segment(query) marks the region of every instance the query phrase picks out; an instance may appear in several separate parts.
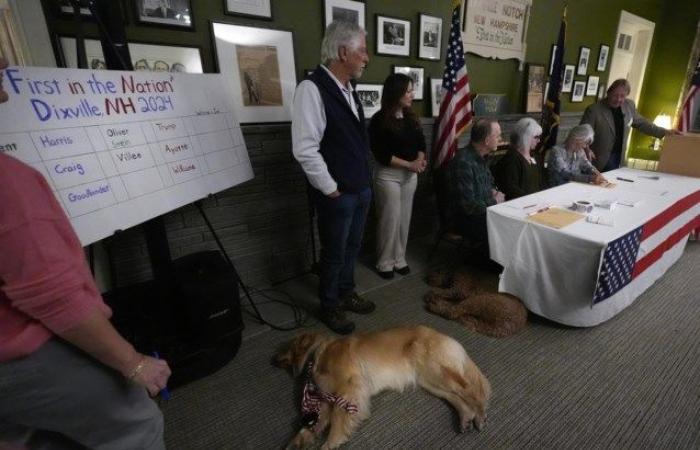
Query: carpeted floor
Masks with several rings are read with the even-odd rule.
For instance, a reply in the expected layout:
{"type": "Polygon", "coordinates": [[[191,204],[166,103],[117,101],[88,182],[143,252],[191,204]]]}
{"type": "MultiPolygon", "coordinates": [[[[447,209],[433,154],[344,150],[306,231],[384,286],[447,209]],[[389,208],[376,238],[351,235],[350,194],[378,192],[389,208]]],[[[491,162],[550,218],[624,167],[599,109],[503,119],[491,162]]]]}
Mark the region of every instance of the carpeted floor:
{"type": "MultiPolygon", "coordinates": [[[[484,431],[458,434],[456,413],[445,402],[417,389],[402,393],[386,392],[374,397],[372,414],[344,448],[352,449],[529,448],[700,449],[700,296],[696,286],[700,277],[700,243],[689,243],[680,262],[632,305],[610,321],[596,327],[584,329],[564,327],[531,315],[526,331],[510,338],[496,339],[470,333],[457,324],[425,312],[421,296],[429,289],[420,272],[366,290],[365,295],[379,305],[375,313],[366,317],[356,316],[359,331],[408,324],[427,324],[458,339],[492,383],[493,395],[484,431]]],[[[237,357],[216,374],[175,390],[172,399],[163,406],[166,422],[166,440],[169,449],[282,449],[297,430],[299,411],[295,395],[295,382],[289,374],[269,364],[277,346],[292,337],[294,332],[280,332],[251,325],[237,357]]],[[[495,278],[484,281],[495,285],[495,278]]]]}

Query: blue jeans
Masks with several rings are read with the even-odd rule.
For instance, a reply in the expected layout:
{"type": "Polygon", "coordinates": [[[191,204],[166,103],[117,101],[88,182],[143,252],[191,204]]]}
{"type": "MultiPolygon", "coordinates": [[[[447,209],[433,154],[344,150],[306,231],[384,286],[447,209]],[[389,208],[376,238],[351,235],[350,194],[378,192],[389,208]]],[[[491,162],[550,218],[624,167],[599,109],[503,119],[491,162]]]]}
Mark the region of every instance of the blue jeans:
{"type": "Polygon", "coordinates": [[[319,287],[319,297],[322,308],[330,308],[337,307],[342,296],[351,293],[355,287],[354,278],[354,272],[355,262],[361,246],[364,227],[371,199],[371,191],[369,187],[358,193],[344,193],[336,198],[330,198],[314,189],[314,202],[318,216],[318,227],[321,246],[319,274],[320,278],[319,287]]]}

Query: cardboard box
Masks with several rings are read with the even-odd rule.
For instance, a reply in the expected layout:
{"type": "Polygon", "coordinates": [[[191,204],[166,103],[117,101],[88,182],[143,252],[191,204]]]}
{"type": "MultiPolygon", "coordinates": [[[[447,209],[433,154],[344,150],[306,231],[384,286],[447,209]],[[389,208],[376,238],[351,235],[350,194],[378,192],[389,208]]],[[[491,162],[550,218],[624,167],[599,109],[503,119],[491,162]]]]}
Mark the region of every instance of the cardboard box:
{"type": "Polygon", "coordinates": [[[692,133],[688,133],[681,136],[672,135],[665,138],[663,144],[658,167],[658,171],[675,174],[696,177],[700,177],[700,134],[692,133]]]}

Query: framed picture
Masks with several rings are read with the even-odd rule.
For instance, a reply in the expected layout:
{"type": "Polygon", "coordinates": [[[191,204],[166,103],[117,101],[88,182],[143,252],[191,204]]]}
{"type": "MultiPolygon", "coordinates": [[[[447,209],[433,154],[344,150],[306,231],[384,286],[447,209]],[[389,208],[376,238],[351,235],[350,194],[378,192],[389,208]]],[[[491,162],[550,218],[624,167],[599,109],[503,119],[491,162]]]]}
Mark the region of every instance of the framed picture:
{"type": "Polygon", "coordinates": [[[565,67],[562,82],[562,88],[561,93],[568,93],[572,91],[574,77],[576,66],[572,65],[565,65],[565,67]]]}
{"type": "Polygon", "coordinates": [[[363,2],[351,0],[324,0],[325,16],[325,26],[327,27],[332,21],[339,20],[354,22],[364,29],[366,29],[365,24],[365,5],[363,2]]]}
{"type": "Polygon", "coordinates": [[[527,89],[525,111],[526,113],[533,112],[541,112],[542,110],[545,78],[545,66],[537,64],[528,64],[527,69],[527,89]]]}
{"type": "Polygon", "coordinates": [[[271,0],[224,0],[225,4],[225,13],[241,16],[245,16],[262,19],[272,20],[271,0]]]}
{"type": "Polygon", "coordinates": [[[418,55],[419,59],[438,60],[441,58],[441,50],[442,28],[443,19],[441,18],[423,14],[419,14],[419,34],[418,55]]]}
{"type": "Polygon", "coordinates": [[[138,23],[194,30],[192,11],[191,0],[134,0],[135,8],[138,23]]]}
{"type": "Polygon", "coordinates": [[[555,60],[555,56],[557,48],[557,44],[553,44],[551,47],[550,59],[549,66],[548,75],[551,76],[552,74],[555,60]]]}
{"type": "MultiPolygon", "coordinates": [[[[194,47],[186,47],[171,45],[159,45],[129,42],[128,46],[134,70],[142,70],[170,72],[203,73],[200,48],[194,47]]],[[[106,69],[104,57],[100,41],[93,39],[84,39],[88,68],[95,70],[106,69]]],[[[60,44],[61,54],[58,59],[60,64],[69,68],[77,68],[76,39],[71,37],[60,37],[60,44]]]]}
{"type": "Polygon", "coordinates": [[[592,76],[589,76],[587,81],[586,96],[591,96],[595,97],[598,93],[599,78],[600,77],[591,75],[592,76]]]}
{"type": "Polygon", "coordinates": [[[376,36],[377,47],[376,54],[404,56],[409,56],[410,50],[411,22],[406,20],[377,15],[377,38],[376,36]]]}
{"type": "Polygon", "coordinates": [[[598,100],[602,100],[606,95],[606,91],[607,91],[605,84],[606,83],[599,83],[597,98],[598,100]]]}
{"type": "Polygon", "coordinates": [[[379,84],[357,84],[355,88],[364,111],[365,118],[371,118],[381,107],[381,100],[383,88],[383,85],[379,84]]]}
{"type": "Polygon", "coordinates": [[[607,66],[608,57],[610,49],[608,45],[601,44],[600,47],[597,66],[597,71],[602,72],[606,70],[607,66]]]}
{"type": "Polygon", "coordinates": [[[443,93],[442,82],[442,78],[430,78],[431,109],[432,117],[438,117],[442,100],[443,93]]]}
{"type": "Polygon", "coordinates": [[[262,28],[213,22],[212,29],[216,51],[217,66],[220,73],[227,75],[233,84],[233,102],[238,113],[240,123],[280,122],[290,121],[293,98],[296,85],[293,39],[292,32],[262,28]]]}
{"type": "Polygon", "coordinates": [[[586,75],[589,61],[590,57],[590,48],[583,46],[580,47],[577,69],[577,75],[586,75]]]}
{"type": "Polygon", "coordinates": [[[424,82],[424,67],[408,66],[394,66],[393,71],[395,73],[403,73],[409,76],[413,80],[414,96],[414,100],[423,100],[424,82]]]}
{"type": "Polygon", "coordinates": [[[583,81],[574,81],[573,88],[571,96],[571,102],[573,103],[582,102],[584,97],[584,92],[587,84],[583,81]]]}

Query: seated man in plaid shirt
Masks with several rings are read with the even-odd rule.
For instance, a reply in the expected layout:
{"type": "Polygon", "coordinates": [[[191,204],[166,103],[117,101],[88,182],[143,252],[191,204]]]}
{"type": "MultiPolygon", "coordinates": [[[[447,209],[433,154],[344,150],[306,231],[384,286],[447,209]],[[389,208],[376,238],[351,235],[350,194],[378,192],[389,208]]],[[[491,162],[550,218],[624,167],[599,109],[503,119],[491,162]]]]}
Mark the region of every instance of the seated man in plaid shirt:
{"type": "Polygon", "coordinates": [[[451,186],[455,208],[453,222],[458,232],[476,246],[475,260],[469,261],[490,269],[498,269],[489,258],[489,251],[486,212],[487,207],[504,201],[504,194],[496,189],[493,178],[488,166],[487,156],[497,149],[501,134],[501,128],[497,121],[490,119],[478,119],[472,127],[470,144],[465,148],[461,149],[450,164],[451,180],[451,186]]]}

